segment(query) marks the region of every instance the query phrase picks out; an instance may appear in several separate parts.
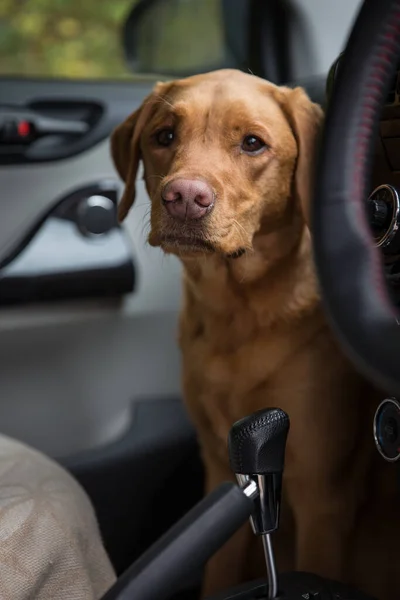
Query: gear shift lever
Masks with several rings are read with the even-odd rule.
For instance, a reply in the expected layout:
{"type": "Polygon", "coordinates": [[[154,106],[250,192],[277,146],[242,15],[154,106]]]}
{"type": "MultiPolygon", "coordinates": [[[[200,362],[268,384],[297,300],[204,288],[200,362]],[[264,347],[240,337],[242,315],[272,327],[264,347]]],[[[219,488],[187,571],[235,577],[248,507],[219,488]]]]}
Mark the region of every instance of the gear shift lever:
{"type": "Polygon", "coordinates": [[[259,492],[255,511],[251,518],[251,522],[254,533],[262,537],[263,544],[268,574],[268,598],[272,599],[278,596],[278,587],[276,567],[271,540],[271,533],[277,529],[279,524],[280,505],[286,442],[290,424],[288,415],[280,409],[273,408],[259,411],[235,423],[230,432],[228,442],[230,465],[236,476],[241,488],[251,480],[256,482],[259,492]]]}

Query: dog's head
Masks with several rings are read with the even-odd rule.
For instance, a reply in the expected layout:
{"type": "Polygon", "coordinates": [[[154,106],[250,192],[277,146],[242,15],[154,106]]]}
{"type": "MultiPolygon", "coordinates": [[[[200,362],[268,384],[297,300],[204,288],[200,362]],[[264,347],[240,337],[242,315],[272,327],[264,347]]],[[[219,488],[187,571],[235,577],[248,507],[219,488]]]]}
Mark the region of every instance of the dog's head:
{"type": "Polygon", "coordinates": [[[271,232],[291,212],[300,211],[307,222],[316,138],[322,118],[322,109],[311,101],[302,89],[278,87],[257,77],[234,70],[222,70],[211,73],[159,84],[132,115],[113,132],[111,144],[113,158],[118,171],[126,186],[119,208],[119,220],[123,221],[134,201],[136,176],[139,164],[143,160],[145,184],[151,200],[151,227],[149,243],[182,256],[188,256],[198,252],[215,252],[228,256],[236,256],[251,248],[255,234],[265,225],[271,232]]]}

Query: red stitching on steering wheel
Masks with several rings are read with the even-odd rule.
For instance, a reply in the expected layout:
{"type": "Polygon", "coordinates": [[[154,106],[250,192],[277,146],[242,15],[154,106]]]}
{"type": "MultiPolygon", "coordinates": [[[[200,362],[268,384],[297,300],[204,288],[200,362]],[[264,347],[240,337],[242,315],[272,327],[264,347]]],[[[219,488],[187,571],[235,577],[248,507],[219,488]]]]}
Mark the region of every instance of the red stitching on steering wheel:
{"type": "MultiPolygon", "coordinates": [[[[367,153],[370,140],[370,132],[372,131],[377,112],[380,108],[380,100],[381,90],[387,74],[387,70],[391,65],[390,58],[400,37],[400,7],[396,5],[392,11],[391,19],[386,21],[385,30],[382,34],[382,39],[379,43],[380,47],[373,66],[367,80],[367,91],[364,98],[359,125],[356,134],[358,141],[358,149],[355,156],[355,162],[352,193],[350,199],[358,216],[358,222],[363,228],[366,239],[370,240],[371,234],[364,207],[365,195],[365,179],[367,164],[367,153]]],[[[373,277],[379,294],[388,309],[396,316],[396,312],[389,299],[386,286],[386,282],[383,272],[378,252],[374,251],[371,254],[371,264],[373,277]]]]}

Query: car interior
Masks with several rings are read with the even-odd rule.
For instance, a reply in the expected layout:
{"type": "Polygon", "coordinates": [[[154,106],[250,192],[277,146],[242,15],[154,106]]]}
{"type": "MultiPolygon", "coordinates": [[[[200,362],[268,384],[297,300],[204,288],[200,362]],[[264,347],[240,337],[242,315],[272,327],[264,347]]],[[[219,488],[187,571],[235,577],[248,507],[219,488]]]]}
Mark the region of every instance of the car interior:
{"type": "MultiPolygon", "coordinates": [[[[373,20],[372,0],[268,0],[116,0],[109,2],[66,0],[1,0],[0,13],[0,325],[1,433],[38,449],[67,469],[86,491],[95,510],[105,548],[119,580],[104,599],[192,600],[198,597],[204,561],[253,513],[257,491],[248,477],[242,487],[226,486],[210,498],[203,499],[203,470],[195,432],[182,402],[179,352],[175,337],[181,294],[179,262],[146,245],[148,202],[144,186],[140,179],[135,206],[122,226],[117,222],[117,205],[123,188],[110,156],[109,139],[113,129],[138,107],[157,81],[179,78],[227,67],[253,73],[279,85],[300,86],[328,111],[315,192],[315,254],[324,302],[338,336],[354,361],[371,377],[396,394],[400,387],[395,350],[399,346],[395,311],[399,303],[399,230],[400,196],[399,107],[400,1],[380,0],[373,20]],[[368,205],[364,220],[355,218],[356,206],[368,205]],[[398,27],[383,51],[383,32],[398,27]],[[352,272],[339,268],[350,255],[354,257],[352,272]],[[364,122],[355,107],[366,105],[364,122]],[[197,560],[186,560],[198,545],[197,560]],[[349,174],[353,164],[358,183],[349,174]],[[338,243],[339,227],[345,241],[338,243]],[[177,560],[182,570],[175,575],[177,560]]],[[[324,585],[290,575],[285,581],[286,593],[279,598],[340,598],[350,600],[367,597],[332,588],[324,596],[324,585]]],[[[382,415],[388,406],[382,405],[373,426],[376,443],[383,460],[398,460],[397,440],[383,436],[382,415]]],[[[219,596],[219,598],[269,598],[265,581],[219,596]]],[[[389,418],[400,424],[400,406],[391,399],[389,418]]],[[[256,446],[249,443],[246,455],[252,463],[256,446]]],[[[282,416],[282,440],[288,433],[282,416]]]]}

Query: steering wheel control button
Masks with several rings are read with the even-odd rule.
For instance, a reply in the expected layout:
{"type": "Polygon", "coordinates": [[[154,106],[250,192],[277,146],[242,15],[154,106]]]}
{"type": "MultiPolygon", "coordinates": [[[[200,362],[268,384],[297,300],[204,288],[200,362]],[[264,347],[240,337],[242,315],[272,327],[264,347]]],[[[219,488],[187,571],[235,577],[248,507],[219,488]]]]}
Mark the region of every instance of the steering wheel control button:
{"type": "Polygon", "coordinates": [[[108,197],[100,195],[93,195],[81,201],[77,209],[77,224],[81,232],[85,235],[102,235],[107,233],[117,225],[116,206],[114,202],[108,197]]]}
{"type": "Polygon", "coordinates": [[[394,398],[390,398],[384,400],[379,406],[374,416],[373,431],[375,444],[379,452],[384,459],[389,462],[396,462],[400,457],[400,403],[394,398]]]}
{"type": "Polygon", "coordinates": [[[376,246],[382,248],[384,254],[397,254],[400,250],[400,200],[398,191],[391,185],[385,184],[376,188],[368,198],[366,205],[369,222],[375,239],[376,246]]]}
{"type": "Polygon", "coordinates": [[[374,232],[378,232],[378,236],[381,232],[381,230],[386,230],[389,226],[391,221],[392,215],[388,205],[383,199],[378,197],[370,200],[368,207],[369,211],[370,223],[374,231],[374,232]]]}

